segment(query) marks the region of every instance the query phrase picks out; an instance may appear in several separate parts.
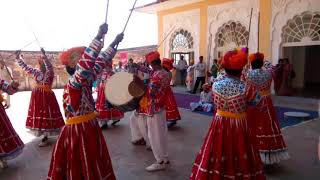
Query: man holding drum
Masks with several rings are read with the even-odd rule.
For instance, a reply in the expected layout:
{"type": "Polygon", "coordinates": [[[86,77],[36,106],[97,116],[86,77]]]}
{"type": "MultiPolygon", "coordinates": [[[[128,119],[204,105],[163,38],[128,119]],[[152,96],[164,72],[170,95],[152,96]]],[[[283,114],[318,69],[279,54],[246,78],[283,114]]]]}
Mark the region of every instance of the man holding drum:
{"type": "Polygon", "coordinates": [[[151,74],[150,81],[148,84],[146,92],[144,96],[141,100],[137,111],[139,120],[144,119],[147,123],[147,133],[149,142],[156,160],[156,162],[146,168],[147,171],[153,171],[162,170],[166,168],[169,164],[168,155],[168,144],[167,135],[166,114],[165,106],[166,98],[166,90],[170,85],[170,77],[169,73],[164,70],[161,65],[160,54],[157,52],[152,52],[146,55],[146,59],[147,63],[151,65],[153,71],[151,74]]]}

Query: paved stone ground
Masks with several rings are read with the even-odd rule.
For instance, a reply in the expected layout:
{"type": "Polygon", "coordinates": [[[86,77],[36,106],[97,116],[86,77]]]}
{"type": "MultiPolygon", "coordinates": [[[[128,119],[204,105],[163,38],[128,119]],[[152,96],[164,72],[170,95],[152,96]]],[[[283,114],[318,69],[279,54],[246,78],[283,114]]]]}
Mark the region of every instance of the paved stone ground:
{"type": "MultiPolygon", "coordinates": [[[[117,179],[122,180],[185,180],[189,177],[195,156],[199,149],[210,125],[211,121],[211,117],[205,116],[185,110],[181,109],[182,119],[177,128],[169,131],[169,153],[171,161],[171,167],[165,171],[153,173],[147,172],[143,169],[154,161],[153,155],[143,147],[136,147],[131,145],[130,140],[130,130],[128,120],[130,113],[115,127],[111,127],[107,130],[103,130],[113,162],[113,166],[117,179]]],[[[25,122],[30,95],[30,92],[22,92],[12,96],[12,105],[8,112],[10,118],[19,135],[26,144],[23,154],[17,158],[9,162],[9,168],[0,170],[0,180],[38,180],[46,178],[51,157],[51,152],[56,139],[51,139],[51,146],[40,148],[37,146],[39,139],[29,134],[25,128],[25,122]]],[[[316,120],[298,126],[285,129],[283,133],[288,146],[291,159],[283,163],[278,167],[267,171],[267,178],[273,180],[285,180],[300,179],[313,180],[320,179],[320,163],[317,159],[317,150],[318,140],[320,133],[320,121],[316,120]]],[[[61,103],[61,90],[55,90],[59,103],[61,103]]]]}

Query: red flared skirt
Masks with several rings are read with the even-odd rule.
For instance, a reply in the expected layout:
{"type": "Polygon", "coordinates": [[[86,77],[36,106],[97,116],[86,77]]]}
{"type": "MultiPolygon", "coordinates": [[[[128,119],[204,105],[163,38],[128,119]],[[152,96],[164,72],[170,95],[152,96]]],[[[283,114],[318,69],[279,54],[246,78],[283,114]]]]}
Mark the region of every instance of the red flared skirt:
{"type": "Polygon", "coordinates": [[[60,130],[64,124],[64,121],[57,101],[55,95],[53,91],[45,91],[41,89],[37,88],[32,91],[31,98],[29,106],[28,115],[26,123],[26,128],[27,128],[33,132],[36,136],[47,135],[58,135],[60,131],[60,130]]]}
{"type": "Polygon", "coordinates": [[[48,180],[69,180],[73,179],[78,180],[115,180],[115,176],[113,171],[112,164],[104,137],[100,128],[96,120],[92,120],[90,121],[77,124],[73,125],[65,125],[62,129],[55,146],[52,155],[48,176],[48,180]]]}
{"type": "Polygon", "coordinates": [[[124,113],[120,110],[116,108],[107,102],[105,96],[104,90],[105,90],[104,84],[102,85],[100,85],[97,90],[96,111],[98,112],[98,117],[96,118],[100,121],[117,120],[123,119],[122,118],[124,117],[124,113]]]}
{"type": "Polygon", "coordinates": [[[189,179],[196,180],[220,180],[224,179],[243,180],[245,179],[250,180],[255,180],[266,179],[263,170],[263,166],[258,151],[255,150],[250,138],[250,134],[247,127],[246,119],[235,119],[217,116],[213,120],[211,126],[202,146],[196,158],[192,169],[192,173],[189,179]]]}
{"type": "Polygon", "coordinates": [[[166,120],[169,121],[176,121],[181,119],[181,118],[176,101],[172,90],[170,86],[167,90],[166,97],[166,104],[165,102],[166,110],[166,120]]]}
{"type": "Polygon", "coordinates": [[[261,160],[266,164],[271,164],[278,163],[282,160],[288,159],[289,157],[283,137],[281,133],[280,126],[277,115],[270,96],[264,97],[256,107],[248,107],[248,123],[249,127],[252,131],[255,143],[256,148],[260,151],[261,160]]]}
{"type": "Polygon", "coordinates": [[[24,144],[14,129],[2,105],[0,105],[0,160],[9,160],[14,158],[20,154],[21,154],[24,147],[24,144]]]}

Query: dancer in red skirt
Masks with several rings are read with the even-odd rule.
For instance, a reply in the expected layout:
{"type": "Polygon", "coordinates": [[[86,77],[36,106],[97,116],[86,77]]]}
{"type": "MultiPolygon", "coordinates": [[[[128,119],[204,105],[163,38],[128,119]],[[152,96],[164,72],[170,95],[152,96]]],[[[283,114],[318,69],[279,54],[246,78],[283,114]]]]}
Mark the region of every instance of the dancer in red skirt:
{"type": "Polygon", "coordinates": [[[260,156],[264,164],[268,164],[267,165],[279,163],[281,160],[285,160],[289,158],[285,143],[281,133],[280,128],[279,122],[271,97],[271,87],[273,68],[270,63],[265,63],[264,69],[262,68],[264,63],[264,55],[260,53],[250,54],[249,59],[251,63],[252,70],[249,71],[246,77],[246,81],[248,88],[248,95],[254,94],[254,102],[255,106],[248,108],[248,123],[249,127],[253,130],[253,134],[255,137],[256,142],[256,146],[260,153],[260,156]]]}
{"type": "Polygon", "coordinates": [[[189,179],[196,180],[220,180],[225,179],[244,180],[242,179],[252,180],[265,179],[265,176],[263,172],[263,166],[258,151],[254,149],[254,145],[250,138],[250,132],[247,126],[247,120],[246,115],[248,98],[246,94],[245,82],[240,81],[241,72],[247,61],[246,49],[228,52],[224,57],[222,65],[225,70],[226,74],[225,78],[214,82],[213,87],[214,105],[215,103],[216,111],[211,126],[202,146],[196,158],[192,169],[192,173],[189,179]]]}
{"type": "MultiPolygon", "coordinates": [[[[98,113],[97,120],[98,120],[100,127],[105,126],[107,126],[108,121],[113,120],[112,125],[114,125],[120,121],[124,116],[124,113],[106,101],[105,94],[105,87],[106,81],[115,73],[104,69],[100,77],[97,92],[96,110],[98,113]]],[[[111,69],[112,69],[112,66],[106,68],[111,69]]]]}
{"type": "Polygon", "coordinates": [[[38,137],[43,136],[42,140],[39,144],[40,147],[48,145],[48,136],[58,135],[61,129],[64,124],[63,118],[57,101],[54,93],[51,88],[53,82],[54,76],[54,72],[53,67],[50,61],[46,55],[44,49],[41,49],[42,53],[42,58],[38,61],[40,68],[38,69],[33,68],[25,63],[22,56],[20,55],[20,51],[16,52],[17,57],[17,61],[20,67],[24,70],[29,74],[33,76],[36,84],[32,91],[26,123],[26,127],[38,137]]]}
{"type": "MultiPolygon", "coordinates": [[[[172,90],[170,86],[166,88],[166,93],[165,93],[167,98],[166,99],[166,116],[167,124],[168,128],[170,128],[177,124],[177,121],[181,119],[181,118],[175,98],[172,90]]],[[[173,59],[171,59],[163,58],[162,62],[162,66],[172,77],[171,71],[173,68],[173,59]]]]}
{"type": "Polygon", "coordinates": [[[99,54],[103,45],[102,40],[108,30],[108,24],[102,24],[97,35],[88,48],[83,47],[73,48],[60,54],[60,58],[70,76],[69,80],[65,87],[63,97],[66,120],[66,124],[62,129],[53,152],[47,179],[54,180],[103,180],[114,180],[115,176],[113,171],[112,164],[104,137],[100,128],[96,120],[96,116],[92,94],[92,85],[97,76],[103,69],[107,68],[107,72],[113,69],[105,67],[112,65],[112,60],[116,52],[116,47],[123,38],[123,34],[119,34],[110,46],[103,52],[99,54]]]}
{"type": "MultiPolygon", "coordinates": [[[[21,154],[24,147],[24,145],[17,133],[15,131],[8,117],[2,104],[1,102],[0,105],[0,168],[5,168],[7,165],[7,161],[16,157],[20,154],[21,154]]],[[[17,92],[19,84],[15,82],[12,82],[9,86],[9,83],[1,79],[0,80],[0,90],[5,92],[11,95],[17,92]]]]}

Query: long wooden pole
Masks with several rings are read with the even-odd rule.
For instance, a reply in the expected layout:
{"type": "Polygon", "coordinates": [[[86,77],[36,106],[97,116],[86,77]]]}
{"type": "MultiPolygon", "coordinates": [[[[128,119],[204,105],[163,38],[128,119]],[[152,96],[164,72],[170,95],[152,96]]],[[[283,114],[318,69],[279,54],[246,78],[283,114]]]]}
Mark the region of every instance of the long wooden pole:
{"type": "Polygon", "coordinates": [[[137,0],[135,0],[135,1],[131,10],[128,18],[127,19],[126,23],[123,29],[122,33],[124,33],[124,32],[126,28],[130,18],[135,7],[137,0]]]}
{"type": "Polygon", "coordinates": [[[258,41],[257,48],[257,52],[259,52],[260,48],[260,43],[259,45],[260,41],[260,36],[259,38],[260,34],[260,11],[258,14],[258,41]]]}
{"type": "Polygon", "coordinates": [[[156,49],[158,49],[169,36],[171,33],[175,28],[175,27],[174,25],[171,29],[163,39],[158,45],[156,49]]]}
{"type": "MultiPolygon", "coordinates": [[[[110,0],[107,0],[107,5],[105,17],[105,22],[107,25],[108,15],[109,1],[110,0]]],[[[102,40],[102,44],[104,44],[105,38],[105,36],[103,36],[102,40]]]]}
{"type": "Polygon", "coordinates": [[[249,32],[247,44],[247,49],[249,44],[250,39],[251,27],[252,16],[253,12],[253,8],[251,8],[250,18],[249,25],[249,32]]]}
{"type": "MultiPolygon", "coordinates": [[[[128,17],[122,32],[123,34],[126,29],[128,23],[131,17],[133,11],[135,7],[137,0],[135,0],[135,1],[131,10],[130,9],[130,13],[128,17]]],[[[114,47],[117,49],[118,45],[118,44],[114,47]]]]}

